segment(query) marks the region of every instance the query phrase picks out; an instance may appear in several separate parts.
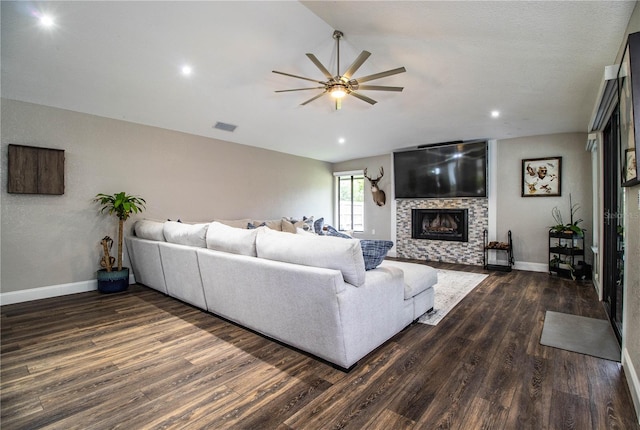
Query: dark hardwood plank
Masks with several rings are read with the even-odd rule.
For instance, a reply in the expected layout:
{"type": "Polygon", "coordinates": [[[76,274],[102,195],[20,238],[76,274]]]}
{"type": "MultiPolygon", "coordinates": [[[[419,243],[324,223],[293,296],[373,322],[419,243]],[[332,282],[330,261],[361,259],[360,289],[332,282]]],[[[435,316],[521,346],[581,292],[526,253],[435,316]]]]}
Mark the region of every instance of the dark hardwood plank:
{"type": "Polygon", "coordinates": [[[550,415],[550,422],[554,423],[552,428],[559,429],[569,429],[574,430],[594,428],[591,419],[590,407],[588,400],[580,396],[559,391],[553,390],[551,398],[552,407],[550,415]]]}
{"type": "Polygon", "coordinates": [[[539,345],[546,310],[606,319],[606,315],[590,282],[577,282],[532,272],[485,272],[482,267],[430,262],[433,267],[490,274],[486,279],[452,310],[437,326],[413,324],[365,358],[347,374],[319,360],[143,286],[132,286],[126,294],[101,295],[91,292],[1,307],[0,408],[3,429],[72,428],[172,428],[305,429],[309,428],[392,429],[448,428],[453,429],[621,429],[640,430],[621,364],[539,345]]]}

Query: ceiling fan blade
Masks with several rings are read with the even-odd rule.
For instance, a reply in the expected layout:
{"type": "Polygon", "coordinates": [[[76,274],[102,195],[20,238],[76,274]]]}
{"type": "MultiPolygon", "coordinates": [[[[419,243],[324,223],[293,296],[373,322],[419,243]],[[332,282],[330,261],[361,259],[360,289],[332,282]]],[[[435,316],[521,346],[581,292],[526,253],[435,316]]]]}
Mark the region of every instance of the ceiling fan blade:
{"type": "Polygon", "coordinates": [[[295,89],[279,90],[274,91],[277,93],[287,92],[298,91],[308,90],[323,89],[325,88],[323,85],[322,87],[318,87],[300,88],[295,89]]]}
{"type": "Polygon", "coordinates": [[[365,82],[369,81],[401,73],[406,72],[406,69],[403,67],[399,67],[401,68],[398,68],[370,75],[360,78],[354,79],[359,83],[365,82]]]}
{"type": "Polygon", "coordinates": [[[290,77],[301,79],[317,83],[324,84],[324,82],[313,79],[295,75],[283,72],[281,72],[273,70],[272,72],[278,74],[290,77]]]}
{"type": "Polygon", "coordinates": [[[350,80],[352,75],[357,71],[360,67],[368,58],[371,54],[370,52],[366,51],[362,51],[362,52],[356,59],[349,67],[342,76],[348,80],[350,80]]]}
{"type": "Polygon", "coordinates": [[[403,87],[388,86],[366,85],[359,85],[357,89],[360,90],[373,90],[386,91],[390,91],[401,92],[403,89],[403,87]]]}
{"type": "Polygon", "coordinates": [[[306,101],[300,104],[303,106],[321,97],[328,92],[326,90],[320,94],[317,95],[306,101]]]}
{"type": "Polygon", "coordinates": [[[368,97],[358,93],[354,91],[352,91],[348,94],[352,96],[353,96],[370,104],[373,105],[377,103],[378,102],[368,97]]]}
{"type": "Polygon", "coordinates": [[[316,58],[314,54],[308,53],[306,55],[316,66],[324,75],[328,80],[332,80],[333,78],[332,74],[328,71],[322,63],[316,58]]]}

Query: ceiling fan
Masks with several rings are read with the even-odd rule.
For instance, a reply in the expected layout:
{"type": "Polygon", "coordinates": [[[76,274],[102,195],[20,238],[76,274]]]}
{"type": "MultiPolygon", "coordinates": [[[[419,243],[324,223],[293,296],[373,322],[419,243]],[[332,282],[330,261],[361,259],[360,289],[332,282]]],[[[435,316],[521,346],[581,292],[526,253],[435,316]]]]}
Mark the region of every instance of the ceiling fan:
{"type": "Polygon", "coordinates": [[[357,79],[352,76],[368,58],[372,54],[367,51],[363,51],[347,69],[344,74],[340,75],[340,39],[344,36],[341,31],[335,30],[332,37],[336,40],[337,52],[337,73],[334,77],[323,64],[311,53],[305,54],[324,75],[327,80],[323,81],[272,70],[273,73],[314,82],[320,84],[321,86],[274,91],[277,93],[297,91],[301,91],[322,89],[324,91],[300,104],[305,105],[321,97],[326,94],[330,94],[336,101],[336,109],[341,109],[341,100],[347,95],[351,95],[372,105],[376,103],[376,101],[358,92],[362,90],[390,91],[401,92],[403,87],[371,85],[362,85],[362,83],[401,73],[406,72],[406,68],[402,67],[366,76],[357,79]]]}

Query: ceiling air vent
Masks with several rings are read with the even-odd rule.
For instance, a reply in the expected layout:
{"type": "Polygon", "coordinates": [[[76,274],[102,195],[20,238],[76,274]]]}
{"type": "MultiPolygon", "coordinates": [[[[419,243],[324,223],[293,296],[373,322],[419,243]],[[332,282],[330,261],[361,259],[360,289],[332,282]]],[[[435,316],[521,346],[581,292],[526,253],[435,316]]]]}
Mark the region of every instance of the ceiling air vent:
{"type": "Polygon", "coordinates": [[[230,132],[234,132],[237,127],[236,125],[220,122],[216,122],[216,124],[212,128],[230,132]]]}

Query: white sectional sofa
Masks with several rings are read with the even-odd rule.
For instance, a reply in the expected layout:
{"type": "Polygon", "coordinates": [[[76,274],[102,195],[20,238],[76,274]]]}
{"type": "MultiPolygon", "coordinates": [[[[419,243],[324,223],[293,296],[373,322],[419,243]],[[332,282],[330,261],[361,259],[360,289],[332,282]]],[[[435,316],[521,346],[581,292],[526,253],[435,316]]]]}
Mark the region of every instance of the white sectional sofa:
{"type": "Polygon", "coordinates": [[[218,222],[191,225],[174,222],[160,222],[141,220],[134,227],[134,235],[125,238],[136,282],[140,283],[330,362],[343,369],[349,369],[365,356],[433,307],[437,271],[425,265],[384,260],[376,269],[366,271],[359,240],[281,232],[265,227],[250,229],[235,228],[218,222]]]}

